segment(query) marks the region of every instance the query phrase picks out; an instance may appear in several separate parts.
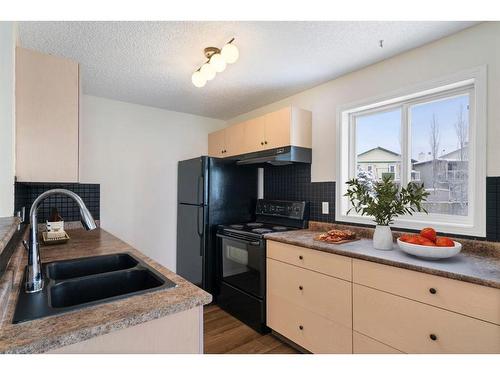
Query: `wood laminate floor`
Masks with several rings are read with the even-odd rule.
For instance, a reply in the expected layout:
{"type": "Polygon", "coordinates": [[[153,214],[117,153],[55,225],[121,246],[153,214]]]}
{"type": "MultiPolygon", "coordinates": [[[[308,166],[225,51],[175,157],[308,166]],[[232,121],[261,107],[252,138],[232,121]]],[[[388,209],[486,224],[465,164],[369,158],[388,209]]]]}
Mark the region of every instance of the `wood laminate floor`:
{"type": "Polygon", "coordinates": [[[279,340],[271,334],[262,335],[255,331],[221,309],[216,305],[204,306],[204,352],[207,354],[295,354],[299,352],[287,344],[279,340]]]}

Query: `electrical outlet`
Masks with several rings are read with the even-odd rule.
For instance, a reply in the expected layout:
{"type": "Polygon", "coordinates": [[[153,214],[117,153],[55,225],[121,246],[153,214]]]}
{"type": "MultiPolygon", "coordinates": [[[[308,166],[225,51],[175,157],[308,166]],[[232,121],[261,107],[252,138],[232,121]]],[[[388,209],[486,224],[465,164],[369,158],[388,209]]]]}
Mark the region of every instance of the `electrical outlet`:
{"type": "Polygon", "coordinates": [[[329,214],[329,202],[322,202],[322,214],[329,214]]]}

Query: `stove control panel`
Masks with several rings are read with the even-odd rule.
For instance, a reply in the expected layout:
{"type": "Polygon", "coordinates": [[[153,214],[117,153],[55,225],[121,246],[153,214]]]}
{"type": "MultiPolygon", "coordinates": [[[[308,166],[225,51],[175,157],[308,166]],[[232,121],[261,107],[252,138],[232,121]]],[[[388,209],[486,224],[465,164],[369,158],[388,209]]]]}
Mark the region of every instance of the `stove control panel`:
{"type": "Polygon", "coordinates": [[[284,201],[272,200],[258,199],[256,207],[256,215],[263,215],[287,218],[301,220],[308,220],[308,203],[303,201],[284,201]]]}

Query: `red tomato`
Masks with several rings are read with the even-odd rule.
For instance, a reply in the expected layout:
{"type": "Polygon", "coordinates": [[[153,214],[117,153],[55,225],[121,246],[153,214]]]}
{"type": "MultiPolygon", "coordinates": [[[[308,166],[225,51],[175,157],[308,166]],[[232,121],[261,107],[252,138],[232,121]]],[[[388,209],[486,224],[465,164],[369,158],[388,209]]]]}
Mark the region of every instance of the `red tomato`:
{"type": "Polygon", "coordinates": [[[436,232],[433,228],[427,227],[428,228],[424,228],[420,231],[420,235],[433,242],[437,241],[436,240],[436,232]]]}
{"type": "Polygon", "coordinates": [[[436,239],[436,245],[440,247],[453,247],[455,246],[454,241],[447,237],[440,237],[436,239]]]}

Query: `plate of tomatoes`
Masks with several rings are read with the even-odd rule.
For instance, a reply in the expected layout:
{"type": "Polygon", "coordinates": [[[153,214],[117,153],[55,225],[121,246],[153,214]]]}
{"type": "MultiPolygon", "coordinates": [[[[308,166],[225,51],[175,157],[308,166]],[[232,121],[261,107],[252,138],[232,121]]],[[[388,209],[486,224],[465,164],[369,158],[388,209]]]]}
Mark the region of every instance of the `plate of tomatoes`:
{"type": "Polygon", "coordinates": [[[462,246],[461,243],[454,241],[447,237],[438,237],[435,230],[432,228],[423,228],[419,234],[406,234],[398,238],[397,241],[399,248],[406,253],[422,258],[433,259],[439,259],[448,258],[458,254],[461,250],[462,246]]]}

